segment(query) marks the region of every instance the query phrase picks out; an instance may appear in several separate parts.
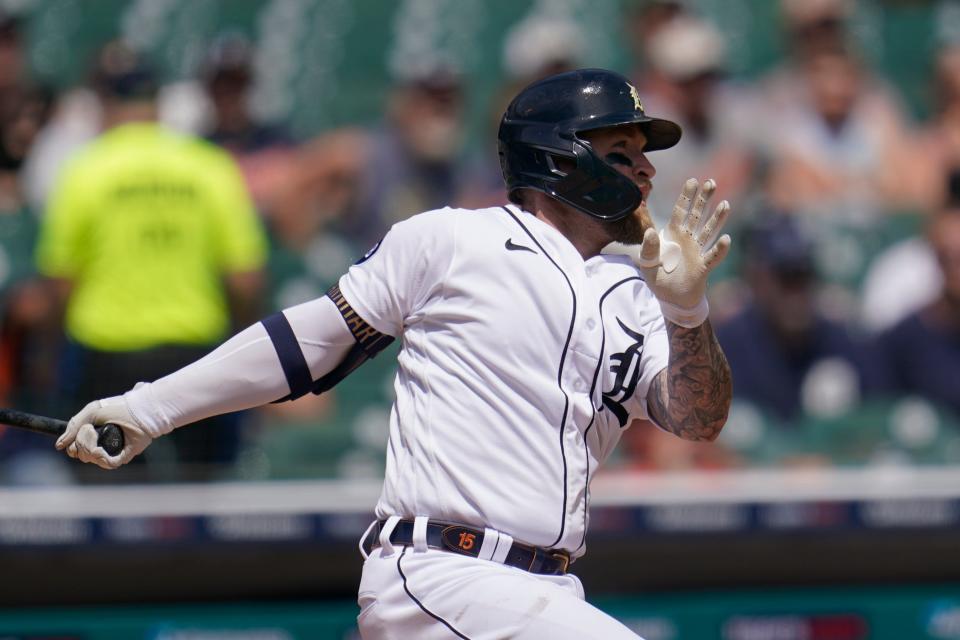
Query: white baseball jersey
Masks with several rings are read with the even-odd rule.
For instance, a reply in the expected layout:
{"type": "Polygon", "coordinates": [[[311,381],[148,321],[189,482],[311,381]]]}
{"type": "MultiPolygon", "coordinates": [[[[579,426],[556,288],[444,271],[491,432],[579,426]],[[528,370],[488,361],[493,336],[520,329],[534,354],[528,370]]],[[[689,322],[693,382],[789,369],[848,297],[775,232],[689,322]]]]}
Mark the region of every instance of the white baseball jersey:
{"type": "Polygon", "coordinates": [[[560,231],[513,205],[473,211],[448,208],[418,215],[395,225],[376,248],[339,280],[340,291],[356,312],[379,332],[403,338],[396,384],[397,400],[391,412],[385,483],[377,508],[377,517],[422,515],[502,531],[528,544],[564,549],[582,556],[588,519],[589,481],[633,418],[646,418],[646,397],[652,378],[668,364],[668,342],[659,304],[627,256],[601,255],[585,260],[560,231]]]}

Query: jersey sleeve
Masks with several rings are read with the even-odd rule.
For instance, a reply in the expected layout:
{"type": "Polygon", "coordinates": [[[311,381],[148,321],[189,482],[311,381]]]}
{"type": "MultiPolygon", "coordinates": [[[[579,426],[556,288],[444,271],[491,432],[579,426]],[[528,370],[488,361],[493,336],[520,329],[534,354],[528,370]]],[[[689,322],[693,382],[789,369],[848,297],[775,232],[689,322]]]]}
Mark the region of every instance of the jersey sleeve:
{"type": "MultiPolygon", "coordinates": [[[[276,346],[264,324],[259,322],[238,333],[201,359],[151,383],[140,384],[125,394],[130,409],[152,436],[157,437],[174,429],[212,416],[254,407],[276,400],[292,391],[276,346]]],[[[326,296],[281,311],[289,323],[293,338],[301,352],[311,377],[318,379],[332,370],[341,362],[354,343],[354,339],[332,301],[326,296]]]]}
{"type": "Polygon", "coordinates": [[[216,170],[217,180],[211,180],[210,195],[216,232],[217,251],[221,269],[226,273],[258,270],[265,264],[268,244],[263,227],[239,169],[234,162],[225,152],[211,151],[213,159],[209,165],[216,170]]]}
{"type": "Polygon", "coordinates": [[[416,320],[431,296],[440,292],[455,252],[457,214],[449,208],[417,215],[394,225],[379,243],[375,246],[339,280],[340,292],[356,313],[379,332],[395,337],[400,334],[404,326],[416,320]]]}

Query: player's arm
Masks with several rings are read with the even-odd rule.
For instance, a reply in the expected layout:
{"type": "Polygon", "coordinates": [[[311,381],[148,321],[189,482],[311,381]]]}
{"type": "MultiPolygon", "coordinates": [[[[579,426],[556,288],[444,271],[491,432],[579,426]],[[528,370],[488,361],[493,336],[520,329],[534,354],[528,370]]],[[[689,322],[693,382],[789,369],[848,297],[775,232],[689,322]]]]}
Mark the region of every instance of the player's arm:
{"type": "Polygon", "coordinates": [[[656,375],[651,384],[647,397],[647,413],[660,427],[688,440],[714,440],[726,421],[732,397],[732,378],[729,366],[707,318],[706,285],[709,272],[725,257],[730,245],[729,235],[718,237],[729,212],[729,203],[722,201],[712,213],[703,219],[707,201],[716,188],[714,182],[708,179],[700,189],[696,180],[689,179],[677,201],[670,221],[660,237],[654,229],[648,229],[635,263],[642,271],[647,284],[659,300],[665,322],[669,345],[668,366],[656,375]]]}
{"type": "Polygon", "coordinates": [[[123,395],[92,402],[71,419],[65,432],[57,441],[57,449],[66,450],[69,456],[107,468],[118,468],[143,451],[153,440],[178,428],[215,415],[247,409],[274,401],[294,393],[298,376],[309,384],[326,376],[341,363],[357,342],[331,297],[323,297],[291,308],[251,326],[232,337],[205,357],[152,383],[142,383],[123,395]],[[119,455],[110,458],[96,443],[96,434],[92,426],[114,421],[124,429],[126,445],[119,455]],[[277,331],[277,323],[287,326],[285,330],[277,331]],[[298,365],[308,371],[295,373],[298,365]]]}
{"type": "Polygon", "coordinates": [[[725,356],[708,320],[696,327],[686,328],[667,321],[666,328],[669,339],[670,356],[668,366],[653,378],[647,399],[649,415],[656,424],[686,440],[715,440],[726,421],[732,396],[732,375],[725,356]]]}
{"type": "Polygon", "coordinates": [[[141,384],[121,396],[94,401],[72,418],[56,446],[72,456],[105,468],[117,468],[144,450],[155,437],[211,416],[246,409],[282,399],[325,390],[392,341],[430,292],[438,289],[453,253],[452,243],[445,241],[453,227],[451,214],[433,211],[397,224],[379,244],[345,274],[326,296],[282,311],[240,332],[204,358],[152,383],[141,384]],[[93,425],[115,422],[123,428],[127,445],[118,456],[110,457],[96,443],[97,437],[93,425]]]}

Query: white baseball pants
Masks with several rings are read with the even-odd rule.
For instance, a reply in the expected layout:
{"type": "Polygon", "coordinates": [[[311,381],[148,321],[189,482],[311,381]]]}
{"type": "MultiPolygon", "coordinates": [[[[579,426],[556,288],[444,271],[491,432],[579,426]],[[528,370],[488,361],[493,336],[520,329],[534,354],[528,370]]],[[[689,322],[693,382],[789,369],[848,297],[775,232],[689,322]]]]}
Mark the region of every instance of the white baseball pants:
{"type": "Polygon", "coordinates": [[[361,610],[357,621],[364,640],[507,640],[642,640],[621,623],[586,602],[580,580],[573,575],[555,576],[538,575],[494,562],[433,549],[415,550],[413,546],[376,547],[365,562],[358,597],[361,610]]]}

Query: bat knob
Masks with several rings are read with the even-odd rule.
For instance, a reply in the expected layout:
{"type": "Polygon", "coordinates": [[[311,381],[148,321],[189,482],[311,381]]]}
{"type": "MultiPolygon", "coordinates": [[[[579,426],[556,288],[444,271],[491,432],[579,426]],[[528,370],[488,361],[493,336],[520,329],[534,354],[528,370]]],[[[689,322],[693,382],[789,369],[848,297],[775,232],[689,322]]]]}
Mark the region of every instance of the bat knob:
{"type": "Polygon", "coordinates": [[[123,431],[121,427],[114,423],[109,423],[95,428],[98,434],[97,444],[101,447],[111,456],[116,456],[124,449],[125,441],[123,431]]]}

